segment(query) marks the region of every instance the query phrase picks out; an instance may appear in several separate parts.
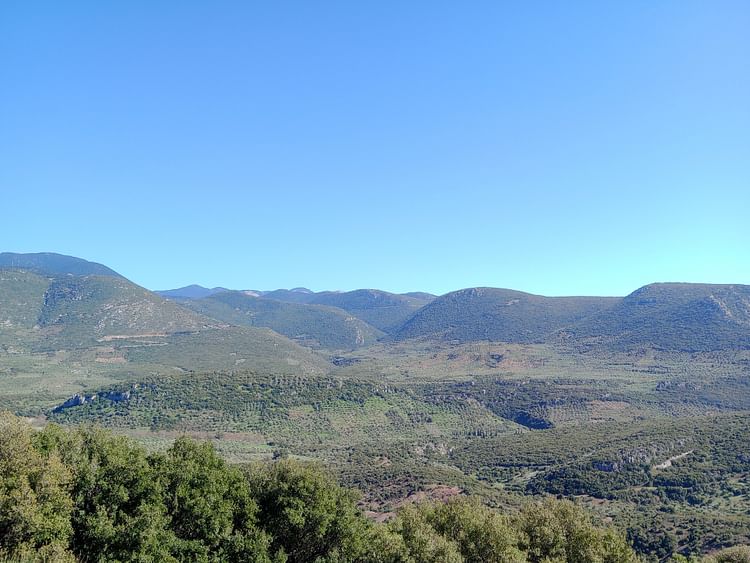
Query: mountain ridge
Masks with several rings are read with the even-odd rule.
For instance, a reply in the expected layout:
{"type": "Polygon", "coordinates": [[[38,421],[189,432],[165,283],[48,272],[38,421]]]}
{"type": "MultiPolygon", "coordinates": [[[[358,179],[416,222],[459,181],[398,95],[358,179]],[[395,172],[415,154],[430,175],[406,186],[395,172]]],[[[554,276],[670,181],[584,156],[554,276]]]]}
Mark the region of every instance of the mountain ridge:
{"type": "Polygon", "coordinates": [[[339,308],[323,305],[280,301],[257,296],[241,291],[227,291],[213,294],[202,299],[186,300],[182,305],[202,314],[230,323],[248,326],[267,327],[296,341],[307,344],[314,348],[341,349],[352,349],[375,342],[383,333],[362,320],[339,308]]]}
{"type": "Polygon", "coordinates": [[[750,348],[750,285],[734,284],[698,284],[682,282],[663,282],[645,285],[626,296],[609,311],[603,311],[561,332],[564,337],[603,344],[618,350],[647,347],[695,352],[734,348],[743,349],[750,348]]]}
{"type": "Polygon", "coordinates": [[[437,298],[414,314],[394,335],[395,340],[430,337],[463,342],[482,340],[528,343],[541,343],[557,330],[603,308],[613,305],[620,298],[594,297],[546,297],[515,290],[501,288],[477,287],[454,291],[437,298]]]}
{"type": "Polygon", "coordinates": [[[214,294],[230,290],[223,287],[208,288],[197,284],[193,284],[175,289],[161,290],[154,290],[153,292],[168,299],[180,300],[197,299],[205,298],[214,294]]]}
{"type": "MultiPolygon", "coordinates": [[[[314,292],[301,286],[290,290],[256,291],[233,291],[194,285],[156,293],[137,286],[107,266],[78,258],[52,253],[22,254],[2,252],[0,263],[5,295],[0,295],[0,318],[6,337],[13,330],[41,330],[40,334],[30,333],[24,337],[52,349],[69,338],[83,345],[107,336],[130,337],[139,330],[144,334],[192,331],[225,325],[268,328],[313,348],[352,349],[380,340],[428,339],[459,342],[490,341],[526,344],[543,343],[624,351],[648,348],[692,352],[700,352],[722,349],[750,349],[750,286],[741,284],[718,284],[667,282],[648,284],[623,297],[548,297],[511,289],[487,287],[465,288],[436,297],[422,292],[397,294],[375,289],[314,292]],[[131,301],[120,303],[114,297],[127,295],[131,301]]],[[[16,343],[24,341],[19,333],[12,340],[16,343]]]]}
{"type": "Polygon", "coordinates": [[[48,275],[99,275],[125,278],[121,274],[102,264],[71,256],[50,252],[30,253],[1,252],[0,257],[0,269],[15,269],[31,271],[48,275]]]}
{"type": "Polygon", "coordinates": [[[247,362],[259,368],[291,372],[323,373],[329,364],[323,356],[267,328],[234,326],[202,315],[164,298],[122,277],[107,276],[43,275],[26,270],[0,269],[0,357],[46,355],[59,355],[98,369],[104,366],[129,371],[136,365],[161,370],[228,369],[247,362]]]}

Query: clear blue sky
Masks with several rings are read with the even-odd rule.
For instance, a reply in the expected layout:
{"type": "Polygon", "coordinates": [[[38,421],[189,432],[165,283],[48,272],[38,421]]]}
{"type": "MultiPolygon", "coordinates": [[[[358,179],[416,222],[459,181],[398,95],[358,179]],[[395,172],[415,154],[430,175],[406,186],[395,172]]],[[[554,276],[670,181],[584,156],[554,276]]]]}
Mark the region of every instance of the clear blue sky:
{"type": "Polygon", "coordinates": [[[103,262],[145,287],[160,289],[194,283],[264,289],[305,285],[315,290],[377,287],[394,291],[424,290],[439,293],[474,285],[507,287],[545,294],[625,294],[651,281],[750,282],[750,2],[739,1],[529,2],[180,2],[2,2],[0,11],[0,251],[55,251],[103,262]]]}

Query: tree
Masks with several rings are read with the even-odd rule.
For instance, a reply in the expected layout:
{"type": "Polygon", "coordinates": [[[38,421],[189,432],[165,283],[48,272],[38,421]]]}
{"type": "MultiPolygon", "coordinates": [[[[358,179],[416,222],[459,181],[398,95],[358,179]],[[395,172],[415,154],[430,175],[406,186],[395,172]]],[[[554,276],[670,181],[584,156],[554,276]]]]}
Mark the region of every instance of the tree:
{"type": "Polygon", "coordinates": [[[566,562],[587,563],[625,563],[638,561],[635,554],[622,537],[612,531],[595,528],[586,514],[571,502],[547,499],[541,502],[529,503],[523,508],[519,517],[519,527],[522,535],[521,546],[527,553],[528,560],[533,563],[562,563],[566,562]]]}
{"type": "Polygon", "coordinates": [[[706,559],[706,563],[750,563],[750,546],[737,546],[722,550],[711,556],[706,559]]]}
{"type": "Polygon", "coordinates": [[[174,561],[171,552],[174,537],[169,528],[169,521],[162,498],[163,492],[143,448],[127,438],[114,436],[100,429],[84,428],[66,432],[51,424],[35,437],[36,448],[48,452],[57,452],[72,474],[71,498],[73,503],[71,548],[78,555],[89,560],[95,553],[100,561],[119,560],[174,561]]]}
{"type": "Polygon", "coordinates": [[[271,552],[284,552],[290,563],[321,561],[357,561],[367,553],[370,524],[356,507],[356,497],[352,492],[341,487],[328,475],[316,466],[300,463],[290,459],[283,459],[269,464],[251,466],[246,472],[252,494],[259,506],[259,519],[265,531],[273,537],[271,552]]]}
{"type": "Polygon", "coordinates": [[[524,553],[518,549],[518,535],[509,519],[481,504],[478,499],[463,499],[459,498],[442,504],[436,504],[427,510],[428,518],[434,529],[439,533],[457,544],[462,555],[467,563],[514,563],[527,561],[524,553]]]}
{"type": "Polygon", "coordinates": [[[163,488],[167,514],[170,519],[170,526],[177,539],[175,550],[179,559],[197,559],[215,561],[260,562],[270,561],[268,553],[270,537],[259,529],[257,522],[258,505],[251,497],[247,481],[239,470],[229,466],[216,453],[212,445],[208,443],[198,443],[183,437],[177,440],[164,456],[152,456],[152,462],[156,468],[157,478],[163,488]]]}
{"type": "Polygon", "coordinates": [[[73,506],[69,494],[71,474],[55,453],[42,454],[32,446],[32,431],[29,426],[8,413],[0,413],[0,544],[3,556],[18,558],[34,552],[34,559],[42,561],[54,556],[60,561],[73,560],[67,549],[68,541],[72,533],[71,514],[73,506]]]}
{"type": "Polygon", "coordinates": [[[403,561],[418,563],[430,563],[436,561],[447,563],[463,563],[464,559],[457,543],[439,534],[430,523],[430,507],[426,506],[422,507],[409,506],[401,510],[398,515],[389,525],[390,530],[402,538],[407,554],[403,561]]]}

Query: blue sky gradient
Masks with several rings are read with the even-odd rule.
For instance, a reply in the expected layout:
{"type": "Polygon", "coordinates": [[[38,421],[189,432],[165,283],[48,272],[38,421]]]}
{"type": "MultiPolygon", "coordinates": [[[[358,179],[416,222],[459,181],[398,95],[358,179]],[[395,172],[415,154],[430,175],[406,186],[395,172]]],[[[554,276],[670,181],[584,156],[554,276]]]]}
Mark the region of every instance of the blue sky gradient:
{"type": "Polygon", "coordinates": [[[696,1],[614,2],[9,2],[0,4],[0,251],[55,251],[102,262],[152,290],[190,284],[265,289],[304,285],[316,290],[376,287],[388,290],[443,292],[476,285],[506,287],[549,295],[622,295],[652,281],[750,282],[750,2],[696,1]]]}

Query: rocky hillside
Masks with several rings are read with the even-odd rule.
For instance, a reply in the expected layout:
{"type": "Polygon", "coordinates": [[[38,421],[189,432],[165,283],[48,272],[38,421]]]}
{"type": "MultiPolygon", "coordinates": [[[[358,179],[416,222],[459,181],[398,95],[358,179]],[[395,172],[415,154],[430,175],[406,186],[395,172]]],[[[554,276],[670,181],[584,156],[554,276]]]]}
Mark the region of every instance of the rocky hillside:
{"type": "Polygon", "coordinates": [[[57,277],[42,275],[30,271],[0,269],[0,354],[70,353],[97,364],[148,365],[156,369],[165,365],[182,370],[201,369],[229,369],[236,367],[279,370],[283,372],[323,372],[328,364],[321,356],[268,329],[233,326],[182,307],[120,277],[91,275],[87,276],[64,275],[57,277]]]}
{"type": "Polygon", "coordinates": [[[657,283],[640,288],[618,302],[612,307],[568,327],[559,334],[561,338],[585,343],[602,345],[617,350],[624,350],[642,347],[693,352],[727,349],[750,349],[750,285],[723,285],[676,283],[657,283]]]}

